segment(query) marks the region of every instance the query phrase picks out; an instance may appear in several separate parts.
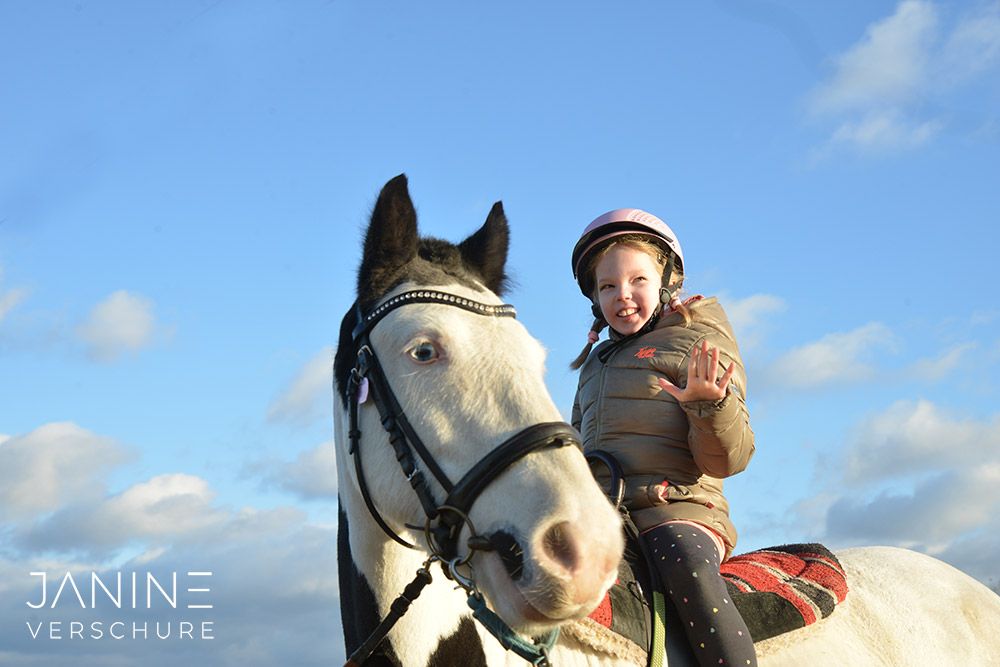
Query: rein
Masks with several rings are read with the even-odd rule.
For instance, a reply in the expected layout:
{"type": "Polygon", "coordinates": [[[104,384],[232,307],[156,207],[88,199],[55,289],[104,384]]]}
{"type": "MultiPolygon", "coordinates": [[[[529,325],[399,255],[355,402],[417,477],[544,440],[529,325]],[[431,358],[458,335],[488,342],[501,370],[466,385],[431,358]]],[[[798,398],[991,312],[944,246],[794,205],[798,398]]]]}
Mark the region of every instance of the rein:
{"type": "MultiPolygon", "coordinates": [[[[536,643],[525,641],[488,608],[473,578],[460,573],[459,568],[468,565],[475,552],[493,550],[490,539],[477,533],[469,517],[472,506],[481,493],[502,473],[526,455],[542,449],[567,445],[581,446],[575,429],[563,422],[540,423],[528,427],[504,441],[480,460],[455,484],[449,479],[412,427],[390,386],[370,340],[371,331],[390,312],[405,305],[434,303],[456,307],[487,317],[517,317],[512,305],[490,305],[436,290],[413,290],[392,297],[366,315],[355,305],[358,323],[352,333],[357,362],[350,375],[346,388],[349,418],[349,453],[353,456],[361,494],[372,518],[389,537],[406,548],[419,548],[401,537],[388,525],[376,507],[365,478],[362,461],[359,407],[371,397],[403,473],[413,489],[426,516],[424,531],[431,556],[418,571],[416,577],[390,606],[390,612],[369,637],[349,658],[347,665],[360,665],[370,656],[431,579],[429,565],[438,560],[445,574],[466,591],[473,616],[508,650],[512,650],[533,665],[548,666],[548,654],[558,635],[558,628],[536,643]],[[417,459],[447,493],[444,502],[437,502],[417,459]],[[469,527],[468,553],[460,558],[458,540],[466,523],[469,527]]],[[[417,529],[422,527],[406,524],[406,528],[417,529]]]]}

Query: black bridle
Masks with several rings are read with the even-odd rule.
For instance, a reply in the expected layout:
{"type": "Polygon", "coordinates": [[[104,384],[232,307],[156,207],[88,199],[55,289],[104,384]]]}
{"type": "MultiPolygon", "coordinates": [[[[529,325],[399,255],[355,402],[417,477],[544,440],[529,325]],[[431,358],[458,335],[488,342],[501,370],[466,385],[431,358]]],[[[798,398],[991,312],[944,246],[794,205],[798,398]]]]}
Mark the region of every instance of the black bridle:
{"type": "MultiPolygon", "coordinates": [[[[448,305],[489,317],[516,317],[516,312],[512,305],[490,305],[436,290],[413,290],[391,297],[366,315],[356,304],[357,324],[352,333],[356,362],[346,386],[349,421],[349,452],[353,457],[361,494],[373,519],[390,538],[408,548],[416,548],[390,528],[374,504],[363,471],[359,417],[360,393],[368,392],[376,407],[402,470],[418,498],[426,517],[424,529],[431,556],[414,580],[392,606],[391,612],[364,644],[351,657],[348,664],[362,664],[431,578],[427,568],[432,560],[438,560],[448,567],[443,570],[466,590],[475,616],[506,646],[535,664],[546,664],[547,646],[522,641],[496,616],[487,610],[474,581],[459,575],[455,566],[467,564],[475,550],[492,550],[489,538],[477,534],[469,518],[471,508],[484,489],[512,465],[528,454],[545,448],[569,445],[581,447],[576,429],[564,422],[545,422],[527,427],[500,444],[481,459],[456,483],[452,483],[413,429],[389,384],[370,340],[372,330],[387,314],[405,305],[430,303],[448,305]],[[447,494],[443,502],[437,502],[417,461],[417,457],[447,494]],[[462,529],[468,523],[470,530],[465,557],[458,556],[458,540],[462,529]]],[[[556,640],[553,632],[548,645],[556,640]]],[[[422,528],[405,524],[410,529],[422,528]]]]}
{"type": "MultiPolygon", "coordinates": [[[[485,488],[510,466],[528,454],[541,449],[571,444],[579,447],[579,436],[573,427],[561,421],[535,424],[515,434],[491,451],[471,468],[457,483],[452,483],[412,427],[390,386],[370,341],[371,330],[388,314],[403,305],[435,303],[457,307],[483,316],[516,317],[516,310],[510,305],[489,305],[444,292],[429,290],[414,290],[390,298],[365,316],[357,306],[358,322],[352,333],[357,360],[347,385],[349,420],[350,453],[354,456],[359,486],[369,511],[376,522],[389,537],[406,547],[414,548],[387,525],[375,506],[365,480],[360,449],[361,434],[358,427],[359,389],[367,378],[369,391],[403,472],[417,496],[428,521],[428,546],[446,562],[456,557],[458,535],[475,501],[485,488]],[[416,456],[447,494],[443,502],[436,502],[422,470],[418,469],[416,456]]],[[[479,549],[485,546],[480,542],[474,542],[479,549]]]]}

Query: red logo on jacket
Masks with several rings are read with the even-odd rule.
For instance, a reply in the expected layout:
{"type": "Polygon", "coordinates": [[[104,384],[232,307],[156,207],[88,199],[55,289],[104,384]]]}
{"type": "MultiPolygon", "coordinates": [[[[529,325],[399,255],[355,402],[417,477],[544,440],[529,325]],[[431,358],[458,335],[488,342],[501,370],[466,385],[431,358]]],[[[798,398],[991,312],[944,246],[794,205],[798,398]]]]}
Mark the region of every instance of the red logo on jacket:
{"type": "Polygon", "coordinates": [[[649,359],[654,357],[656,352],[656,347],[644,347],[637,351],[634,357],[638,359],[649,359]]]}

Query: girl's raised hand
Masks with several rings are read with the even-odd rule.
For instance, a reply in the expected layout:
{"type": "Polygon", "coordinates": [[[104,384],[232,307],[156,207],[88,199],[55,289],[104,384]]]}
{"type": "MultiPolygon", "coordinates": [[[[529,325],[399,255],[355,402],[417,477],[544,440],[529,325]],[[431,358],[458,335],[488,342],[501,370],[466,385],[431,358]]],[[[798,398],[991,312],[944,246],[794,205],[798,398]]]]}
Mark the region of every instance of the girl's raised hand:
{"type": "Polygon", "coordinates": [[[719,349],[714,347],[710,351],[707,340],[703,340],[701,346],[693,348],[688,367],[688,380],[685,388],[681,389],[664,378],[659,378],[658,382],[661,388],[672,396],[679,402],[686,402],[706,400],[719,400],[725,397],[727,387],[735,369],[735,364],[731,364],[721,377],[715,380],[719,366],[719,349]]]}

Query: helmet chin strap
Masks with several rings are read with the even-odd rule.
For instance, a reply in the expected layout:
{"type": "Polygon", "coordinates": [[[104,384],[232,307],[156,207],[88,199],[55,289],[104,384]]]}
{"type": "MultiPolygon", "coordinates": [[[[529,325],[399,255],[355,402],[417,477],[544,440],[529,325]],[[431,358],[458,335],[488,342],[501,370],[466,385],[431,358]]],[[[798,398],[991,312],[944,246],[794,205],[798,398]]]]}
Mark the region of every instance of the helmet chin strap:
{"type": "Polygon", "coordinates": [[[661,304],[666,305],[670,303],[676,296],[679,291],[683,278],[679,281],[668,284],[673,272],[675,261],[675,256],[671,253],[663,273],[662,284],[660,291],[660,300],[661,304]]]}
{"type": "MultiPolygon", "coordinates": [[[[683,277],[674,283],[666,284],[672,275],[675,263],[675,256],[671,253],[664,270],[659,295],[659,303],[649,319],[638,334],[644,333],[653,328],[662,315],[664,310],[677,296],[683,282],[683,277]]],[[[592,299],[591,304],[591,311],[594,318],[602,322],[606,326],[608,325],[598,303],[592,299]]]]}

